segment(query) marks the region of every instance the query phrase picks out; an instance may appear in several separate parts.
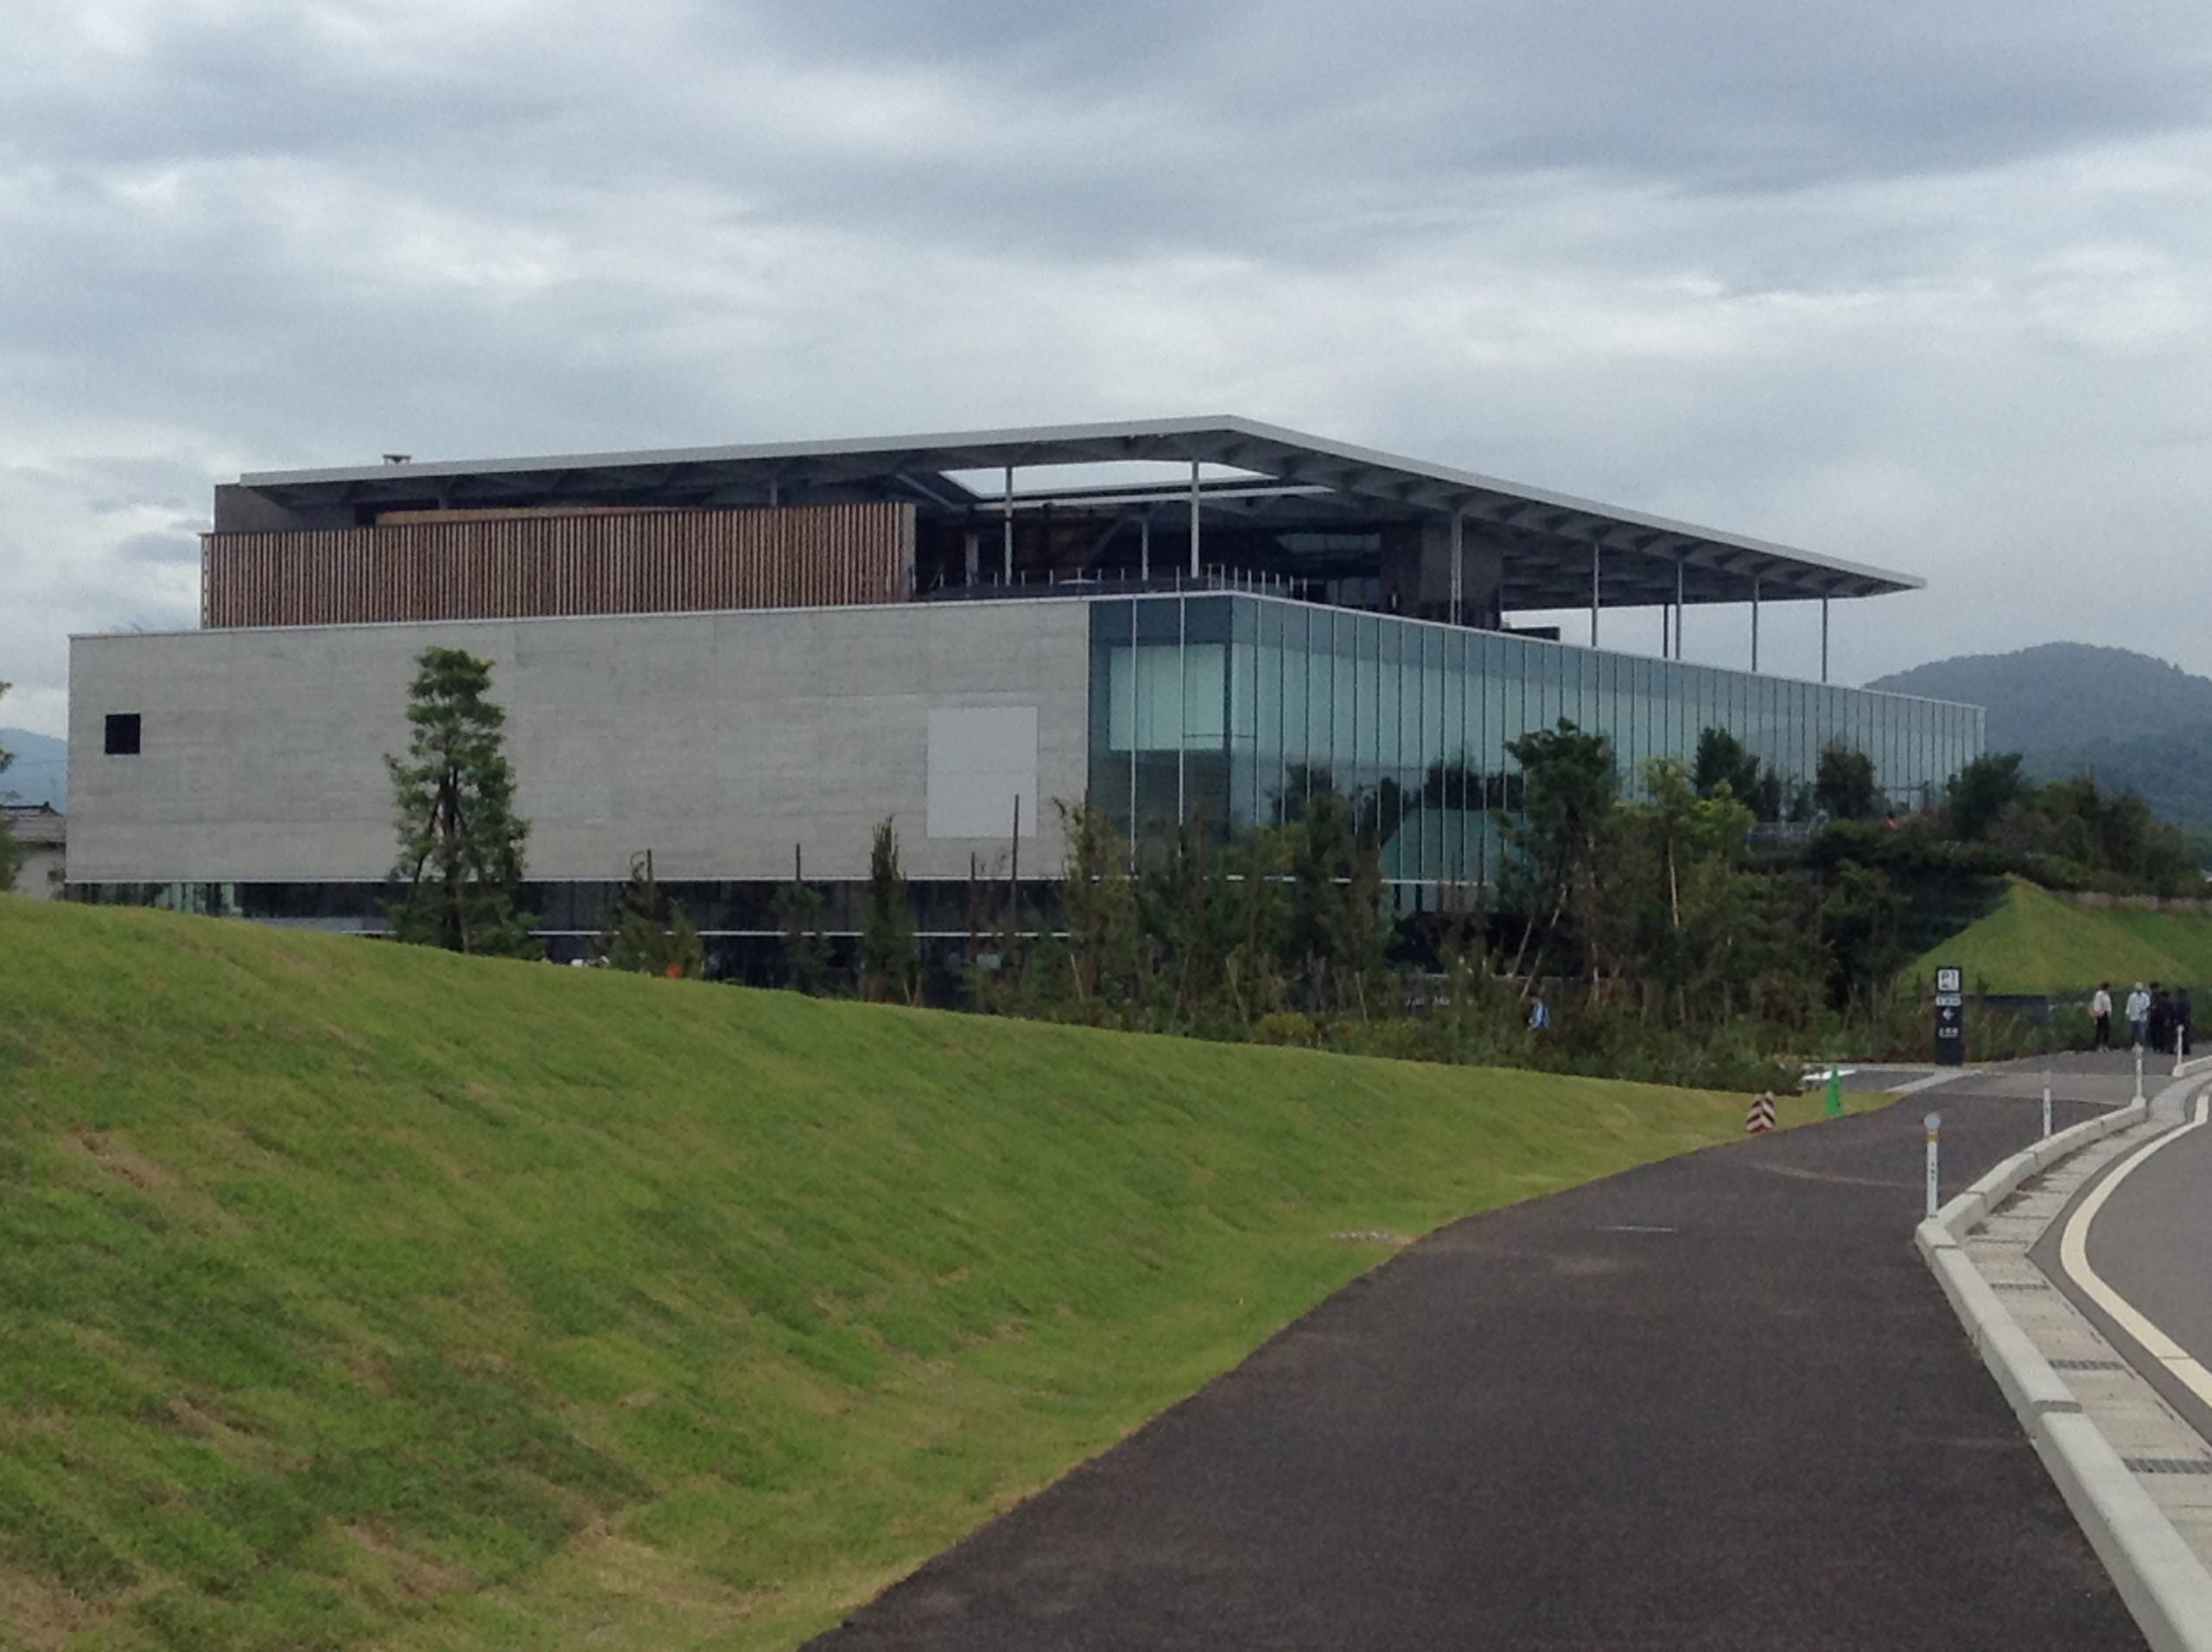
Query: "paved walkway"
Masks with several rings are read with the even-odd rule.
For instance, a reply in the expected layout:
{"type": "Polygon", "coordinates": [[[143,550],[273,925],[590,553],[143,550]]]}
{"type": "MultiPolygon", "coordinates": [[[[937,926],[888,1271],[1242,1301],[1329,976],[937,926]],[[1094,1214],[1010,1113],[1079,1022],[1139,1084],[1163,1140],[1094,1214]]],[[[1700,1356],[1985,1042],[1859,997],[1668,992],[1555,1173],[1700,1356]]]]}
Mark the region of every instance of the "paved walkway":
{"type": "MultiPolygon", "coordinates": [[[[2212,1360],[2212,1294],[2205,1264],[2212,1255],[2212,1209],[2202,1191],[2212,1177],[2212,1130],[2201,1127],[2175,1134],[2181,1111],[2162,1103],[2149,1121],[2098,1143],[2030,1183],[1967,1238],[1967,1251],[1986,1279],[2008,1293],[2007,1308],[2199,1560],[2212,1568],[2212,1414],[2204,1392],[2212,1360]],[[2070,1267],[2065,1242],[2070,1230],[2080,1243],[2070,1267]],[[2100,1208],[2084,1209],[2102,1188],[2100,1208]]],[[[2200,1070],[2188,1091],[2190,1119],[2209,1076],[2200,1070]]]]}
{"type": "MultiPolygon", "coordinates": [[[[1347,1288],[1196,1396],[931,1564],[817,1644],[827,1649],[1293,1648],[2133,1648],[2141,1638],[1910,1243],[1923,1205],[1921,1114],[1943,1110],[1948,1190],[2034,1136],[2038,1109],[2004,1075],[1932,1091],[1883,1111],[1674,1160],[1452,1225],[1347,1288]]],[[[2090,1110],[2063,1102],[2061,1125],[2090,1110]]]]}
{"type": "MultiPolygon", "coordinates": [[[[2189,1128],[2175,1132],[2183,1121],[2162,1109],[2150,1126],[2123,1139],[2126,1152],[2109,1155],[2125,1163],[2148,1140],[2164,1137],[2163,1145],[2130,1166],[2084,1229],[2086,1258],[2095,1276],[2180,1352],[2201,1367],[2212,1368],[2212,1132],[2192,1107],[2189,1128]]],[[[2212,1437],[2212,1397],[2160,1369],[2167,1362],[2146,1350],[2121,1327],[2126,1347],[2199,1432],[2212,1437]]],[[[2107,1330],[2113,1323],[2107,1303],[2093,1299],[2079,1282],[2052,1266],[2052,1275],[2107,1330]]],[[[2084,1197],[2110,1179],[2109,1173],[2092,1179],[2082,1190],[2084,1197]]],[[[2063,1223],[2052,1230],[2050,1261],[2055,1261],[2063,1223]]]]}

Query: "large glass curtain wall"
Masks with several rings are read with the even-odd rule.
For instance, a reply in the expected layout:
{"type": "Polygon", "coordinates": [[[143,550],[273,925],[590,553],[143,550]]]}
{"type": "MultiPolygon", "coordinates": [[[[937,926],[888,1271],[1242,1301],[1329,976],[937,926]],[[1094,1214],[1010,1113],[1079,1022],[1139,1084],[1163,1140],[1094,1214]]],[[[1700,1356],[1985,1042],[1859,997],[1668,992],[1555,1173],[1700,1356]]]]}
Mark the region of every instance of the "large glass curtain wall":
{"type": "Polygon", "coordinates": [[[1315,785],[1335,786],[1383,836],[1386,876],[1401,884],[1446,886],[1484,882],[1497,862],[1495,811],[1517,804],[1517,769],[1505,742],[1566,719],[1611,739],[1624,785],[1632,791],[1645,758],[1691,753],[1704,728],[1725,728],[1792,784],[1812,780],[1821,748],[1834,743],[1866,753],[1893,807],[1915,808],[1939,794],[1944,780],[1982,750],[1980,708],[1601,651],[1522,638],[1258,597],[1207,595],[1096,601],[1092,606],[1090,801],[1140,843],[1171,836],[1178,821],[1198,817],[1237,827],[1295,817],[1315,785]]]}

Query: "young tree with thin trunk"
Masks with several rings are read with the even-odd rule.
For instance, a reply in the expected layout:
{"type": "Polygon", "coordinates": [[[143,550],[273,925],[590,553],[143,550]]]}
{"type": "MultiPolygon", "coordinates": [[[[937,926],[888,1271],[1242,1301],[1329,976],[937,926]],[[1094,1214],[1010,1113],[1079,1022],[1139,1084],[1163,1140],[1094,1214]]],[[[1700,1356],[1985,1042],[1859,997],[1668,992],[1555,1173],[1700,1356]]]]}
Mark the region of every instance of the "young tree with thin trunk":
{"type": "Polygon", "coordinates": [[[1056,803],[1067,848],[1062,886],[1062,904],[1068,931],[1067,958],[1073,999],[1084,1020],[1101,1020],[1110,1014],[1125,1015],[1136,1008],[1142,992],[1144,935],[1137,888],[1128,870],[1128,848],[1103,815],[1091,804],[1056,803]]]}
{"type": "Polygon", "coordinates": [[[909,900],[907,881],[901,868],[893,822],[887,817],[874,829],[861,948],[861,984],[864,995],[873,1000],[912,1002],[918,1001],[919,982],[914,928],[909,900]]]}
{"type": "Polygon", "coordinates": [[[705,974],[704,944],[681,905],[662,890],[655,874],[652,852],[648,850],[632,858],[630,877],[621,894],[613,924],[601,938],[601,953],[609,967],[627,971],[673,978],[699,979],[705,974]]]}
{"type": "Polygon", "coordinates": [[[407,714],[412,730],[407,758],[385,757],[394,785],[400,853],[392,874],[406,893],[389,911],[398,939],[461,952],[517,956],[536,955],[529,919],[518,910],[528,825],[513,816],[515,778],[504,750],[504,710],[489,699],[492,664],[461,650],[433,647],[419,657],[407,714]]]}
{"type": "Polygon", "coordinates": [[[830,989],[830,946],[821,932],[821,917],[825,901],[821,891],[804,880],[796,864],[793,880],[778,888],[770,907],[783,933],[788,986],[792,989],[809,995],[822,995],[830,989]]]}
{"type": "Polygon", "coordinates": [[[1601,844],[1618,801],[1618,779],[1611,741],[1561,718],[1554,730],[1533,730],[1506,744],[1505,748],[1521,766],[1523,776],[1522,815],[1506,828],[1516,855],[1506,880],[1510,898],[1525,912],[1523,932],[1513,973],[1528,965],[1523,996],[1533,994],[1550,945],[1566,938],[1586,944],[1595,928],[1601,844]]]}

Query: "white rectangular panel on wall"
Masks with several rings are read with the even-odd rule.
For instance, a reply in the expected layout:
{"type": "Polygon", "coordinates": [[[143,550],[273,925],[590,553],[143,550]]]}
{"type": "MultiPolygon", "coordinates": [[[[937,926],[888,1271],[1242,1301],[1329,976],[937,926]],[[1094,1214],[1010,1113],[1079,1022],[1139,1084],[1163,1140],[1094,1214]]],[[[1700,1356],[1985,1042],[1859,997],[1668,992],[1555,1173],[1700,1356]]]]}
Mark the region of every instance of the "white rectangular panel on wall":
{"type": "Polygon", "coordinates": [[[1015,797],[1020,797],[1021,836],[1038,835],[1038,708],[1027,707],[936,708],[929,711],[926,791],[926,835],[931,838],[1007,838],[1013,829],[1015,797]]]}

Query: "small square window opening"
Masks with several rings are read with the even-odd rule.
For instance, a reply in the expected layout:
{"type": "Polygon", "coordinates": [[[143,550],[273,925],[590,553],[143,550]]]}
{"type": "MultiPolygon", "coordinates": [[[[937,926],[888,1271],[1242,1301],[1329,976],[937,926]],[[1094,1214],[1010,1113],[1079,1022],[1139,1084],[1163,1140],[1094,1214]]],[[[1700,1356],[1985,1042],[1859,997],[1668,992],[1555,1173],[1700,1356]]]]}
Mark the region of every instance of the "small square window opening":
{"type": "Polygon", "coordinates": [[[136,755],[141,753],[142,728],[142,714],[107,714],[105,720],[105,753],[111,755],[136,755]]]}

